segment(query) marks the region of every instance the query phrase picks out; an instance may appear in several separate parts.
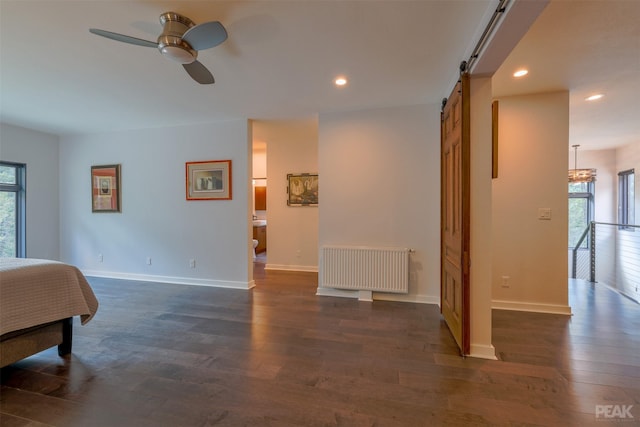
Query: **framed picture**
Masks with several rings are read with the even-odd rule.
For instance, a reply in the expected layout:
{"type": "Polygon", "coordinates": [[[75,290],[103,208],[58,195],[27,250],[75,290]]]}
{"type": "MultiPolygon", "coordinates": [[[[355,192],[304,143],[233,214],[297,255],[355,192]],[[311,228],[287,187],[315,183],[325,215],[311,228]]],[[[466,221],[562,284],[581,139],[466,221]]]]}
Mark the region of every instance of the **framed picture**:
{"type": "Polygon", "coordinates": [[[231,160],[220,160],[218,161],[199,161],[186,163],[186,200],[232,200],[231,160]]]}
{"type": "Polygon", "coordinates": [[[120,202],[121,198],[120,164],[116,165],[97,165],[91,167],[92,210],[92,212],[121,212],[121,206],[120,202]]]}
{"type": "Polygon", "coordinates": [[[318,206],[318,174],[301,173],[303,174],[287,174],[288,188],[287,186],[288,197],[287,204],[290,206],[318,206]]]}

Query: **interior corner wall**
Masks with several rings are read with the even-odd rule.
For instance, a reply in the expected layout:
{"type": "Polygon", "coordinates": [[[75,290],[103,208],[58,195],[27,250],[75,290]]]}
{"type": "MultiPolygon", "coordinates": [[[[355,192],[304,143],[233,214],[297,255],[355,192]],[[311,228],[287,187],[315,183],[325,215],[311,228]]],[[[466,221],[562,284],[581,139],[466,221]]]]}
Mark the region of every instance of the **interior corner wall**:
{"type": "MultiPolygon", "coordinates": [[[[287,174],[304,173],[318,173],[318,122],[316,118],[302,120],[272,121],[253,120],[253,139],[266,142],[267,152],[266,158],[267,194],[267,262],[265,269],[303,271],[318,271],[318,207],[311,206],[301,207],[292,207],[287,205],[287,174]]],[[[324,203],[323,181],[326,177],[319,175],[319,204],[324,203]]]]}
{"type": "Polygon", "coordinates": [[[373,293],[375,299],[392,299],[433,303],[439,303],[440,244],[440,105],[432,104],[326,114],[319,116],[320,203],[319,245],[406,247],[416,250],[411,254],[409,295],[373,293]]]}
{"type": "Polygon", "coordinates": [[[493,183],[493,307],[498,308],[569,314],[567,250],[568,221],[567,181],[569,122],[569,92],[548,93],[499,98],[499,176],[493,183]],[[539,208],[551,209],[551,220],[539,219],[539,208]]]}
{"type": "Polygon", "coordinates": [[[59,169],[59,137],[24,128],[1,123],[0,128],[0,160],[26,164],[26,257],[56,260],[60,260],[59,191],[58,173],[59,169]]]}
{"type": "Polygon", "coordinates": [[[177,283],[229,287],[246,289],[251,286],[250,257],[250,148],[248,120],[232,120],[208,124],[62,137],[60,143],[60,205],[61,260],[77,266],[88,275],[177,283]],[[232,200],[186,201],[185,166],[186,161],[232,160],[232,200]],[[92,213],[90,170],[92,165],[121,164],[121,213],[92,213]],[[191,259],[195,260],[195,269],[190,266],[191,259]]]}

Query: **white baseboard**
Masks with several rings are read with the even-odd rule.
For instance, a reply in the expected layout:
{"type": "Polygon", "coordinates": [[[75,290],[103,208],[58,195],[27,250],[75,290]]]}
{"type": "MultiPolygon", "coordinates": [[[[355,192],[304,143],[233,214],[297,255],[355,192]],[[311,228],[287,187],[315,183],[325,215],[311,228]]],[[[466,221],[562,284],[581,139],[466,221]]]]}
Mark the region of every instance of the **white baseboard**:
{"type": "MultiPolygon", "coordinates": [[[[389,293],[373,292],[372,296],[373,300],[379,300],[403,302],[427,304],[439,304],[439,297],[423,295],[394,294],[389,293]]],[[[323,287],[318,286],[316,294],[318,296],[329,296],[360,299],[360,291],[356,290],[346,290],[323,287]]]]}
{"type": "Polygon", "coordinates": [[[623,289],[621,289],[614,287],[602,282],[598,282],[597,284],[605,287],[627,298],[628,298],[637,303],[640,303],[640,299],[635,296],[628,293],[623,289]]]}
{"type": "Polygon", "coordinates": [[[250,282],[228,281],[182,277],[163,276],[126,273],[89,270],[81,270],[85,276],[96,277],[119,279],[153,282],[187,285],[240,289],[247,290],[255,287],[255,283],[252,279],[250,282]]]}
{"type": "Polygon", "coordinates": [[[469,357],[485,359],[492,360],[498,360],[498,359],[495,353],[495,347],[492,345],[486,345],[470,344],[470,353],[469,357]]]}
{"type": "Polygon", "coordinates": [[[265,270],[276,270],[289,271],[310,272],[318,272],[318,266],[307,266],[291,265],[269,264],[265,264],[265,270]]]}
{"type": "Polygon", "coordinates": [[[492,309],[520,311],[553,314],[572,315],[571,306],[566,305],[531,303],[499,300],[492,300],[492,309]]]}

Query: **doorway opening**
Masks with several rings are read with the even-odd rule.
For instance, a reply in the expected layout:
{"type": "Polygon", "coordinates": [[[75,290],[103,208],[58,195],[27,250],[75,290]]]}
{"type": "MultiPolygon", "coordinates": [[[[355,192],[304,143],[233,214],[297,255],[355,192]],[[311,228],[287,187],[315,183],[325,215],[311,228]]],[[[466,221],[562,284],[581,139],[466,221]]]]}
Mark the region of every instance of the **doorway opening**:
{"type": "Polygon", "coordinates": [[[254,263],[266,264],[267,260],[267,146],[266,142],[254,140],[252,147],[252,160],[253,166],[252,175],[253,177],[252,182],[253,208],[252,223],[254,263]]]}

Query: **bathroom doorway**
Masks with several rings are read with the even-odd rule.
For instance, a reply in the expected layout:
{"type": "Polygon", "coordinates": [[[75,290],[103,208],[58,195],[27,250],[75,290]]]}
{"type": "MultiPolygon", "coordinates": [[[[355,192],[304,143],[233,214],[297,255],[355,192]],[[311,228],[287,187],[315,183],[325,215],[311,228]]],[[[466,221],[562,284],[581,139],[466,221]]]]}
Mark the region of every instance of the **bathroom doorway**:
{"type": "Polygon", "coordinates": [[[267,159],[267,146],[266,142],[254,139],[252,147],[252,158],[253,168],[252,172],[253,200],[253,215],[252,219],[253,237],[254,263],[266,264],[267,260],[267,159]]]}

